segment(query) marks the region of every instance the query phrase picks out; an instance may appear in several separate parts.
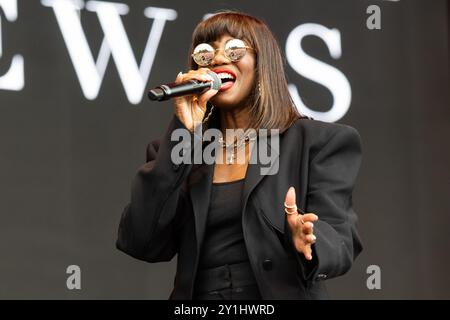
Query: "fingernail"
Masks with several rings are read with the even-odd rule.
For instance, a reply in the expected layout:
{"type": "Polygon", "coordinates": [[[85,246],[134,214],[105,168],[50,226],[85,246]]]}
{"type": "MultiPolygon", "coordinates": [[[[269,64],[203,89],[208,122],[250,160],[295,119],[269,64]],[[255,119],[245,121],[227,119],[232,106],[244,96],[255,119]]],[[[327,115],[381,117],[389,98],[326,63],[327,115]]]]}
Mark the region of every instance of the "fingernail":
{"type": "Polygon", "coordinates": [[[181,75],[182,73],[182,71],[180,71],[177,76],[177,77],[181,75]]]}
{"type": "Polygon", "coordinates": [[[316,239],[316,236],[312,235],[313,241],[317,240],[316,239]]]}

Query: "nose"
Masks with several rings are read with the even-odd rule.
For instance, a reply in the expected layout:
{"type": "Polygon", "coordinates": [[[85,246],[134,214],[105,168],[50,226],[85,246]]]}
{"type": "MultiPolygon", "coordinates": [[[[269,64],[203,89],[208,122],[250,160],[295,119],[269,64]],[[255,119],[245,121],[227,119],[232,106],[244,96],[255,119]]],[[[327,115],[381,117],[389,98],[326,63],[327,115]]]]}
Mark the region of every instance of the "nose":
{"type": "Polygon", "coordinates": [[[212,62],[212,66],[222,65],[225,64],[230,63],[230,61],[224,54],[224,50],[222,49],[218,49],[220,50],[217,50],[214,57],[212,62]]]}

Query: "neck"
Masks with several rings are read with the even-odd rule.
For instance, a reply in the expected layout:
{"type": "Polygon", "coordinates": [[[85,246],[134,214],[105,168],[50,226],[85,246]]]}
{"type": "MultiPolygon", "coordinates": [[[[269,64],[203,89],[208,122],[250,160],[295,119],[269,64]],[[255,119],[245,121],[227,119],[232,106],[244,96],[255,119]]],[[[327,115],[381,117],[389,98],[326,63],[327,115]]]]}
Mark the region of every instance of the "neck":
{"type": "Polygon", "coordinates": [[[242,129],[244,130],[248,128],[249,122],[249,115],[248,108],[237,108],[230,110],[221,110],[220,114],[221,128],[224,135],[226,130],[227,129],[242,129]]]}

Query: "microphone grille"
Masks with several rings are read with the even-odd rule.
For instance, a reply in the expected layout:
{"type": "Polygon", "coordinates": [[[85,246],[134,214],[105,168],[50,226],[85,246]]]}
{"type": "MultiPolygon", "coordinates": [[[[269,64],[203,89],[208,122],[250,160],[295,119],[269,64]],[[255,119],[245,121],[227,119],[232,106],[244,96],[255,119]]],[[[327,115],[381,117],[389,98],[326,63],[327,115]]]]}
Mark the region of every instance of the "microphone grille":
{"type": "Polygon", "coordinates": [[[208,73],[214,80],[211,87],[212,89],[219,90],[220,87],[222,83],[221,79],[218,76],[215,72],[209,71],[208,72],[208,73]]]}

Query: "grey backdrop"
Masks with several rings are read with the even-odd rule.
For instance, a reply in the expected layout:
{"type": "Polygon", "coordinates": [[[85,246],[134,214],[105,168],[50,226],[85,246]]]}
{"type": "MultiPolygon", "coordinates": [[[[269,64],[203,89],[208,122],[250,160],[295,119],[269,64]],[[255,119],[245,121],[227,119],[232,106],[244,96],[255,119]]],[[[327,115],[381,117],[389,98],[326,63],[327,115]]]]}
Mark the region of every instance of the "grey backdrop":
{"type": "MultiPolygon", "coordinates": [[[[349,111],[339,122],[351,125],[359,130],[363,141],[364,159],[354,196],[355,209],[359,215],[359,229],[366,248],[349,273],[341,278],[328,281],[331,297],[356,299],[403,298],[450,298],[449,226],[450,222],[449,177],[450,150],[449,67],[449,14],[447,1],[420,1],[302,0],[277,2],[269,1],[124,1],[131,11],[121,18],[139,61],[149,33],[149,20],[143,16],[144,7],[152,6],[175,9],[178,15],[177,19],[166,23],[151,72],[147,87],[171,81],[180,70],[184,70],[192,30],[206,13],[226,8],[237,9],[263,18],[275,33],[283,50],[288,33],[299,24],[312,22],[339,29],[342,37],[342,58],[334,60],[320,39],[311,37],[304,40],[303,47],[308,54],[340,69],[349,80],[352,88],[352,103],[349,111]],[[371,3],[381,6],[381,30],[368,30],[366,9],[371,3]],[[369,290],[366,286],[368,265],[378,265],[381,269],[381,290],[369,290]]],[[[138,167],[144,163],[146,144],[164,131],[172,113],[171,103],[150,103],[145,96],[140,104],[133,105],[128,102],[114,62],[110,60],[98,97],[90,102],[85,98],[52,9],[36,1],[18,1],[18,20],[9,23],[1,10],[3,55],[0,60],[0,76],[6,72],[14,54],[21,53],[25,60],[25,87],[20,91],[0,90],[0,298],[7,299],[108,299],[167,299],[172,286],[176,262],[153,264],[138,261],[115,250],[116,231],[121,213],[129,198],[131,181],[138,167]],[[66,287],[66,267],[73,264],[80,265],[82,273],[82,289],[70,291],[66,287]]],[[[332,96],[326,88],[297,74],[287,64],[286,69],[289,80],[300,88],[303,100],[325,110],[332,104],[332,96]]],[[[103,34],[95,14],[82,9],[81,20],[92,50],[96,57],[103,34]]]]}

